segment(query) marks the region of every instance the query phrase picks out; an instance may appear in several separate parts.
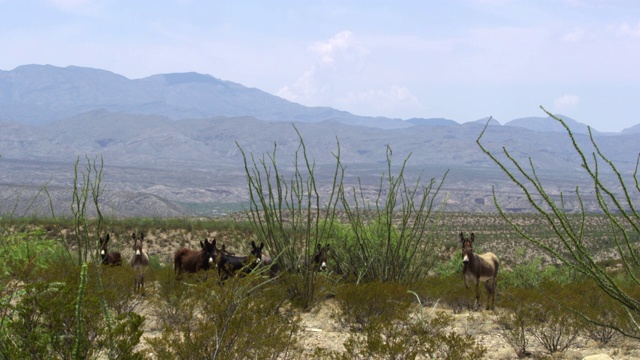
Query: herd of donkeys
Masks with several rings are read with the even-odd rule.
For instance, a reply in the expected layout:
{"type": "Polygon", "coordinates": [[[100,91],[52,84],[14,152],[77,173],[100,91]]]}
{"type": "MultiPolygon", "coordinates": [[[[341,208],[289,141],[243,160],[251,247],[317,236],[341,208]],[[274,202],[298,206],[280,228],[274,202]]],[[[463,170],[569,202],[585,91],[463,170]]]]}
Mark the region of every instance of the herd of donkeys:
{"type": "MultiPolygon", "coordinates": [[[[211,241],[207,239],[200,241],[201,250],[195,250],[184,248],[178,249],[174,255],[174,270],[179,274],[185,272],[192,273],[216,268],[222,281],[237,273],[248,274],[261,263],[270,266],[270,274],[275,275],[279,270],[276,264],[272,264],[272,259],[267,255],[263,254],[264,242],[257,246],[255,241],[251,241],[251,250],[249,255],[238,255],[228,252],[224,243],[220,249],[216,245],[216,238],[211,241]]],[[[144,286],[144,275],[149,262],[149,256],[143,248],[144,233],[137,235],[134,231],[132,235],[133,241],[133,254],[129,262],[134,271],[134,282],[135,290],[140,291],[144,286]]],[[[118,266],[122,264],[122,255],[118,252],[108,252],[108,245],[110,238],[108,233],[105,238],[100,237],[100,253],[102,264],[118,266]]],[[[312,264],[319,272],[327,269],[327,261],[330,244],[323,246],[318,245],[316,252],[312,258],[312,264]]]]}
{"type": "MultiPolygon", "coordinates": [[[[250,255],[239,256],[228,252],[224,244],[218,249],[215,237],[211,242],[207,239],[200,241],[201,250],[195,250],[184,248],[178,249],[174,255],[174,270],[179,274],[184,272],[195,273],[201,270],[216,268],[221,281],[237,274],[248,274],[261,263],[269,266],[271,275],[275,275],[279,271],[277,264],[273,264],[271,258],[263,254],[264,243],[257,244],[252,240],[250,255]]],[[[462,245],[463,273],[466,286],[475,285],[475,308],[479,305],[479,289],[480,282],[484,284],[489,295],[489,301],[486,308],[493,309],[499,263],[497,256],[493,253],[475,254],[473,250],[474,232],[467,239],[461,231],[460,240],[462,245]]],[[[138,235],[134,232],[132,236],[134,243],[133,249],[134,253],[130,261],[134,274],[135,291],[141,290],[144,286],[144,275],[149,262],[149,256],[143,248],[144,233],[138,235]]],[[[101,258],[104,265],[122,265],[122,255],[118,252],[108,252],[109,234],[104,239],[100,236],[101,258]]],[[[318,245],[315,253],[311,258],[311,266],[321,272],[327,268],[327,259],[330,246],[327,242],[325,246],[318,245]]]]}

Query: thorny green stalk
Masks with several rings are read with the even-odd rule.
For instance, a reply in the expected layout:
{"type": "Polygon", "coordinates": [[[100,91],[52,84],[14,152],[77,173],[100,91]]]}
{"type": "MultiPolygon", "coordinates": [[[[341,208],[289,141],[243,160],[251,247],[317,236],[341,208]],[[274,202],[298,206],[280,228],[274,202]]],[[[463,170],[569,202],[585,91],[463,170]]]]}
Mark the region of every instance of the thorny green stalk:
{"type": "MultiPolygon", "coordinates": [[[[74,218],[74,225],[79,262],[84,265],[87,261],[88,257],[91,256],[95,277],[100,294],[104,293],[104,288],[102,282],[98,241],[101,234],[104,221],[102,213],[100,209],[100,199],[104,191],[102,184],[104,163],[101,155],[99,164],[96,157],[92,160],[85,156],[86,162],[82,176],[81,182],[78,175],[78,168],[80,160],[78,157],[74,166],[74,181],[73,202],[71,208],[74,218]],[[90,200],[93,204],[96,213],[95,224],[95,232],[93,241],[89,230],[88,211],[87,205],[90,200]]],[[[100,299],[101,308],[105,317],[105,321],[107,326],[107,334],[109,345],[109,351],[108,355],[110,359],[114,358],[113,336],[111,315],[103,295],[100,299]]]]}
{"type": "MultiPolygon", "coordinates": [[[[627,293],[605,269],[597,264],[592,252],[583,240],[584,234],[585,210],[578,186],[575,191],[580,207],[581,216],[577,227],[571,223],[564,208],[563,196],[558,206],[545,189],[536,173],[533,161],[529,159],[530,171],[525,170],[517,160],[503,147],[503,153],[516,170],[510,170],[505,163],[484,147],[481,140],[488,127],[486,125],[476,141],[484,153],[523,191],[528,201],[538,213],[542,215],[560,241],[560,247],[535,238],[514,222],[499,204],[494,190],[494,203],[500,214],[523,238],[544,250],[557,260],[594,280],[602,290],[626,309],[634,325],[640,313],[640,301],[627,293]],[[519,180],[515,174],[523,176],[525,180],[519,180]],[[540,196],[541,204],[533,199],[540,196]]],[[[632,200],[631,189],[627,186],[622,174],[615,165],[599,148],[589,127],[589,139],[595,150],[592,154],[592,163],[588,162],[583,150],[578,144],[573,133],[564,121],[541,107],[543,111],[563,126],[569,137],[574,149],[581,159],[581,167],[590,176],[600,210],[607,216],[610,226],[610,235],[614,239],[617,255],[622,261],[626,276],[639,286],[640,282],[636,275],[640,267],[637,252],[631,242],[632,237],[640,235],[640,218],[632,200]],[[616,177],[616,182],[622,190],[622,195],[617,195],[611,190],[611,186],[604,183],[600,174],[599,161],[603,161],[616,177]]],[[[633,332],[608,324],[603,324],[582,314],[581,315],[593,323],[613,328],[628,336],[640,338],[640,328],[636,327],[633,332]]],[[[637,173],[640,160],[639,154],[633,177],[636,192],[640,193],[637,173]]]]}
{"type": "MultiPolygon", "coordinates": [[[[250,198],[248,216],[259,241],[265,242],[271,252],[276,255],[276,260],[281,268],[296,271],[300,262],[310,263],[312,252],[320,243],[328,242],[334,225],[338,200],[338,189],[343,185],[344,169],[340,162],[340,146],[337,140],[337,152],[333,154],[336,160],[336,164],[330,189],[320,193],[315,174],[315,163],[310,159],[306,146],[298,129],[293,126],[299,139],[299,144],[295,153],[291,178],[287,179],[280,171],[276,159],[277,147],[275,143],[272,154],[257,160],[251,153],[251,163],[240,145],[236,143],[243,156],[250,198]]],[[[304,284],[303,296],[306,302],[311,301],[314,295],[316,273],[309,268],[303,268],[304,284]]]]}
{"type": "Polygon", "coordinates": [[[344,244],[347,249],[344,255],[349,258],[345,262],[351,266],[350,272],[356,272],[358,281],[363,279],[383,281],[395,281],[401,283],[410,283],[425,276],[433,266],[436,259],[434,251],[437,245],[434,239],[438,220],[430,221],[433,217],[435,201],[446,178],[447,171],[438,184],[433,177],[427,185],[421,185],[422,175],[418,176],[413,187],[407,182],[405,171],[410,155],[405,158],[397,174],[393,173],[391,148],[387,146],[387,171],[381,175],[379,185],[372,205],[365,195],[366,190],[360,180],[358,187],[350,190],[349,194],[342,189],[341,200],[355,239],[355,244],[344,244]]]}
{"type": "Polygon", "coordinates": [[[87,264],[83,263],[81,267],[79,287],[76,302],[76,331],[73,355],[74,360],[83,358],[80,352],[81,342],[82,344],[81,337],[84,337],[82,323],[83,325],[82,314],[82,306],[84,299],[85,288],[87,279],[87,264]]]}

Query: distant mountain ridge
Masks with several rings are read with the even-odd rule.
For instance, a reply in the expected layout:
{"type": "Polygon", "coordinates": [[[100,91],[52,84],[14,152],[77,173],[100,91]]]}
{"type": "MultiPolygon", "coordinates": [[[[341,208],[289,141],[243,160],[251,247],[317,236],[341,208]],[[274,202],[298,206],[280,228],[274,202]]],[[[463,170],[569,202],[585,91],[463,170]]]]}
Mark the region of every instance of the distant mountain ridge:
{"type": "MultiPolygon", "coordinates": [[[[348,112],[326,107],[307,107],[267,93],[259,89],[251,88],[229,81],[221,80],[213,76],[191,72],[153,75],[145,78],[132,80],[109,71],[76,66],[60,67],[49,65],[23,65],[9,71],[0,71],[0,119],[36,125],[50,123],[90,111],[102,109],[113,112],[165,116],[172,119],[199,119],[219,116],[232,117],[248,116],[267,121],[302,122],[315,122],[332,120],[347,124],[385,129],[395,129],[416,126],[451,126],[459,124],[452,119],[434,118],[413,118],[407,120],[354,115],[348,112]]],[[[509,121],[504,125],[521,127],[536,131],[565,132],[557,122],[548,118],[527,117],[509,121]]],[[[577,133],[586,133],[586,125],[564,117],[570,127],[577,133]]],[[[627,133],[640,132],[640,127],[625,129],[627,133]]],[[[492,120],[491,125],[499,125],[498,121],[492,120]]]]}
{"type": "Polygon", "coordinates": [[[253,88],[248,88],[236,83],[221,80],[209,75],[194,73],[183,73],[154,75],[143,79],[131,80],[109,71],[73,66],[62,68],[49,65],[23,65],[11,71],[0,71],[0,118],[32,124],[45,124],[97,109],[135,114],[160,115],[175,119],[202,118],[217,116],[250,116],[269,121],[290,121],[312,122],[333,119],[343,122],[385,128],[400,128],[409,125],[398,119],[364,117],[326,107],[306,107],[253,88]]]}

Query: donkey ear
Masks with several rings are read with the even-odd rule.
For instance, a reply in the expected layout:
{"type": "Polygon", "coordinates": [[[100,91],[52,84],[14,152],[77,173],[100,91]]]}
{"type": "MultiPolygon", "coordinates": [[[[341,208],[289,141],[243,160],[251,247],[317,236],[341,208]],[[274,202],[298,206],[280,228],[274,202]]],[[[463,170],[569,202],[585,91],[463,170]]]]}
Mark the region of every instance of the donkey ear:
{"type": "Polygon", "coordinates": [[[261,242],[259,248],[261,251],[264,247],[264,244],[265,243],[261,242]]]}
{"type": "MultiPolygon", "coordinates": [[[[204,250],[205,248],[205,243],[202,242],[204,241],[200,241],[201,248],[204,250]]],[[[209,240],[204,240],[207,241],[209,240]]]]}
{"type": "Polygon", "coordinates": [[[321,244],[317,244],[316,248],[318,252],[319,251],[323,248],[322,247],[321,244]]]}
{"type": "Polygon", "coordinates": [[[132,234],[132,237],[135,241],[136,239],[136,235],[134,231],[132,234]]]}
{"type": "Polygon", "coordinates": [[[475,238],[475,237],[474,233],[471,233],[470,237],[471,235],[471,242],[474,242],[475,238]]]}
{"type": "Polygon", "coordinates": [[[254,241],[252,239],[251,244],[253,249],[254,247],[254,249],[257,248],[257,247],[254,241]]]}
{"type": "Polygon", "coordinates": [[[110,236],[108,232],[105,239],[105,243],[108,243],[110,239],[110,236]]]}
{"type": "Polygon", "coordinates": [[[460,232],[460,239],[463,243],[464,241],[464,237],[463,232],[460,232]]]}
{"type": "Polygon", "coordinates": [[[144,233],[141,232],[140,235],[140,240],[142,241],[144,238],[144,233]]]}
{"type": "Polygon", "coordinates": [[[327,250],[330,250],[330,243],[327,243],[325,247],[326,247],[327,250]]]}

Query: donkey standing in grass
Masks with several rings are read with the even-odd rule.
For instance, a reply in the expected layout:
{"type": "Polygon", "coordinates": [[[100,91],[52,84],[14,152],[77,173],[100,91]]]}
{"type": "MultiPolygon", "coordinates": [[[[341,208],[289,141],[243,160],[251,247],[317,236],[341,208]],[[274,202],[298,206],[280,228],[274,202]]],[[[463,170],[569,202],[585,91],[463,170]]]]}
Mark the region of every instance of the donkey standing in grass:
{"type": "Polygon", "coordinates": [[[185,248],[182,248],[176,251],[174,257],[174,271],[180,274],[183,272],[195,273],[201,270],[207,270],[216,265],[219,254],[221,250],[217,249],[216,244],[216,239],[214,238],[210,243],[208,239],[200,242],[201,250],[193,250],[185,248]]]}
{"type": "Polygon", "coordinates": [[[470,238],[465,238],[461,231],[460,238],[462,245],[463,269],[463,274],[466,287],[469,288],[469,282],[475,285],[475,309],[477,310],[479,306],[479,285],[482,281],[489,294],[489,303],[486,309],[494,310],[494,304],[497,281],[497,277],[499,266],[499,262],[497,256],[490,252],[479,255],[474,253],[472,245],[475,239],[474,233],[470,233],[470,238]]]}
{"type": "Polygon", "coordinates": [[[135,231],[132,236],[134,243],[133,249],[134,251],[133,257],[131,258],[130,263],[134,271],[134,287],[136,291],[144,290],[144,277],[146,269],[149,264],[149,257],[146,251],[142,247],[144,235],[142,232],[139,237],[137,237],[135,231]]]}
{"type": "Polygon", "coordinates": [[[330,250],[330,244],[328,243],[324,246],[317,244],[316,251],[312,257],[309,258],[310,262],[311,263],[307,264],[306,258],[303,258],[300,266],[300,270],[310,267],[313,271],[317,271],[321,272],[326,270],[327,268],[328,254],[330,250]]]}
{"type": "Polygon", "coordinates": [[[262,262],[262,251],[264,247],[264,243],[260,243],[258,247],[253,240],[251,243],[252,249],[249,255],[245,256],[238,256],[229,254],[226,249],[225,245],[222,245],[222,249],[220,254],[218,257],[218,261],[217,266],[219,275],[221,280],[224,280],[238,273],[244,275],[248,274],[262,262]]]}
{"type": "Polygon", "coordinates": [[[100,237],[100,245],[101,249],[100,253],[102,264],[107,265],[111,265],[118,266],[122,264],[122,260],[120,252],[108,252],[108,243],[110,239],[110,235],[108,233],[105,238],[100,237]]]}

